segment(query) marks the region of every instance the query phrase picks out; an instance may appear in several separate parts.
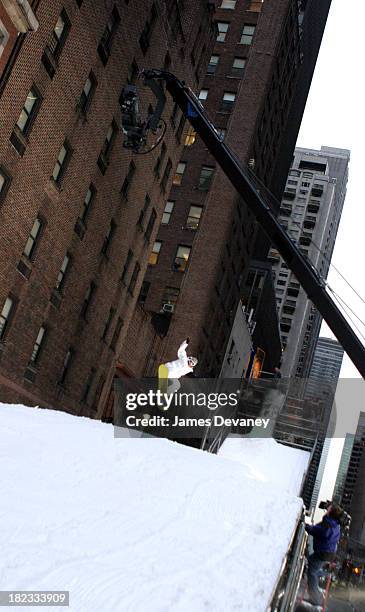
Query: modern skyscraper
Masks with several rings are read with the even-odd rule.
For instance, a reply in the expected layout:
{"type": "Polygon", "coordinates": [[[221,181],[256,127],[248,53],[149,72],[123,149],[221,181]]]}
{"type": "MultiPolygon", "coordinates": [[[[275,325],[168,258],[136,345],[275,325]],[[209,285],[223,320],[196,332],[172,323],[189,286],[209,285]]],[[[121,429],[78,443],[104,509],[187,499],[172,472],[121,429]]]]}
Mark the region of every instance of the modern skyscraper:
{"type": "Polygon", "coordinates": [[[330,442],[336,426],[336,415],[334,402],[335,394],[343,359],[344,351],[338,341],[328,338],[320,337],[317,341],[308,380],[306,380],[305,397],[309,398],[321,405],[323,429],[319,430],[304,490],[305,501],[310,508],[316,508],[318,498],[328,454],[330,442]]]}
{"type": "MultiPolygon", "coordinates": [[[[348,150],[339,149],[322,146],[320,151],[309,149],[296,148],[281,204],[280,213],[281,224],[285,227],[304,255],[308,257],[323,278],[327,277],[346,194],[350,154],[348,150]]],[[[271,249],[269,259],[274,263],[275,279],[275,287],[282,340],[284,349],[282,371],[284,376],[293,376],[308,377],[319,332],[321,317],[313,306],[291,271],[275,249],[271,249]]]]}
{"type": "Polygon", "coordinates": [[[337,340],[320,336],[317,341],[306,387],[306,396],[317,397],[319,392],[324,393],[326,380],[332,387],[337,384],[342,364],[344,354],[344,350],[337,340]]]}
{"type": "Polygon", "coordinates": [[[353,442],[352,448],[341,499],[341,505],[352,515],[351,536],[356,540],[358,540],[365,544],[365,489],[364,485],[365,481],[365,455],[364,451],[365,445],[365,412],[361,412],[353,442]]]}
{"type": "Polygon", "coordinates": [[[354,438],[354,434],[347,433],[345,438],[339,466],[333,493],[333,501],[339,504],[341,503],[344,491],[348,469],[349,467],[355,436],[354,438]]]}

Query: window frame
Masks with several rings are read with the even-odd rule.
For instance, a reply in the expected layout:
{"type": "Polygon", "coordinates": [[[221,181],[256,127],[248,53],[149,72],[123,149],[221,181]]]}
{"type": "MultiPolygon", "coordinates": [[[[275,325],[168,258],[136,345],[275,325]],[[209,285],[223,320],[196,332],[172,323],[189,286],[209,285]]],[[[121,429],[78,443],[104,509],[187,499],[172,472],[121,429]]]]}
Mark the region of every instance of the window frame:
{"type": "Polygon", "coordinates": [[[175,257],[174,256],[173,268],[175,271],[184,273],[186,270],[191,257],[192,247],[191,245],[187,245],[179,244],[177,247],[175,257]],[[188,254],[189,252],[187,259],[183,257],[179,257],[178,253],[180,249],[188,249],[188,254]],[[186,262],[182,266],[179,262],[178,264],[178,260],[186,262]]]}
{"type": "Polygon", "coordinates": [[[211,186],[212,182],[215,171],[215,167],[212,166],[202,165],[199,177],[198,189],[201,191],[209,191],[209,190],[211,186]],[[211,172],[204,180],[203,177],[202,177],[204,170],[211,170],[211,172]],[[206,183],[207,179],[209,181],[206,183]]]}
{"type": "Polygon", "coordinates": [[[78,105],[79,108],[82,113],[86,114],[90,108],[98,84],[97,80],[93,71],[91,70],[86,80],[82,91],[80,97],[78,105]],[[85,88],[88,81],[90,81],[90,88],[88,94],[85,94],[85,88]]]}
{"type": "Polygon", "coordinates": [[[38,364],[41,355],[44,349],[44,344],[46,340],[47,330],[48,332],[47,326],[43,323],[40,328],[37,335],[33,348],[30,359],[30,364],[34,366],[38,364]],[[40,341],[38,341],[39,336],[43,330],[40,341]]]}
{"type": "Polygon", "coordinates": [[[9,189],[12,179],[11,175],[8,172],[4,167],[4,166],[0,165],[0,178],[4,179],[3,180],[3,184],[0,187],[0,203],[3,202],[9,189]]]}
{"type": "Polygon", "coordinates": [[[195,204],[191,204],[189,210],[186,221],[185,227],[190,230],[193,231],[197,231],[199,227],[202,217],[204,209],[204,207],[200,205],[195,204]],[[199,217],[194,217],[196,216],[191,215],[191,211],[193,208],[198,209],[200,210],[200,214],[199,217]],[[197,219],[198,221],[195,228],[189,225],[189,219],[197,219]]]}
{"type": "Polygon", "coordinates": [[[167,226],[168,225],[169,225],[171,217],[173,213],[175,205],[175,201],[173,200],[167,200],[165,206],[161,220],[161,225],[167,226]],[[171,209],[170,211],[166,209],[169,204],[172,204],[171,209]],[[168,215],[168,220],[166,221],[164,221],[165,214],[166,215],[168,215]]]}
{"type": "Polygon", "coordinates": [[[35,256],[37,248],[38,248],[40,239],[43,233],[45,225],[44,219],[38,214],[33,224],[22,253],[22,255],[30,261],[34,261],[35,256]],[[32,235],[33,229],[37,222],[38,220],[39,225],[37,230],[35,236],[32,235]],[[32,244],[30,248],[29,253],[26,252],[28,241],[32,239],[32,244]]]}
{"type": "Polygon", "coordinates": [[[18,301],[16,297],[11,294],[8,294],[5,299],[3,306],[0,312],[0,343],[5,340],[14,316],[18,301]],[[11,302],[10,307],[6,315],[3,314],[6,304],[8,300],[11,302]]]}
{"type": "Polygon", "coordinates": [[[236,101],[237,96],[237,92],[224,91],[223,96],[220,103],[219,112],[229,114],[231,113],[236,101]],[[225,99],[225,96],[233,96],[233,100],[231,100],[225,99]]]}
{"type": "Polygon", "coordinates": [[[138,261],[136,261],[128,287],[128,293],[132,296],[134,296],[134,291],[141,271],[141,267],[138,261]]]}
{"type": "Polygon", "coordinates": [[[97,48],[97,52],[102,63],[104,68],[108,62],[111,53],[113,41],[117,30],[121,21],[120,13],[115,5],[114,6],[107,21],[105,26],[97,48]]]}
{"type": "Polygon", "coordinates": [[[252,45],[252,44],[256,29],[256,25],[247,23],[248,24],[243,24],[243,26],[239,44],[248,46],[252,45]],[[245,28],[252,29],[253,29],[252,33],[248,32],[250,33],[245,32],[245,28]],[[243,39],[248,39],[248,43],[246,40],[244,41],[243,39]]]}
{"type": "Polygon", "coordinates": [[[230,23],[228,22],[217,22],[218,36],[217,34],[216,42],[220,42],[224,43],[226,39],[229,29],[230,23]],[[227,26],[227,29],[225,30],[220,30],[220,25],[227,26]]]}
{"type": "Polygon", "coordinates": [[[72,147],[67,139],[65,139],[60,149],[54,168],[52,173],[51,178],[58,188],[60,187],[66,173],[73,151],[72,147]],[[59,160],[63,147],[65,150],[65,156],[61,165],[59,160]],[[59,163],[59,170],[56,179],[54,176],[55,171],[57,166],[59,163]]]}
{"type": "Polygon", "coordinates": [[[41,95],[39,90],[34,83],[33,84],[28,93],[25,101],[22,108],[17,121],[15,124],[14,128],[19,134],[25,138],[28,137],[33,126],[41,105],[43,99],[41,95]],[[30,94],[33,93],[36,99],[29,113],[26,108],[26,103],[30,94]],[[27,114],[27,119],[22,129],[18,124],[19,121],[23,112],[27,114]]]}
{"type": "Polygon", "coordinates": [[[67,277],[69,272],[72,261],[72,255],[67,251],[64,257],[60,268],[57,277],[55,285],[55,289],[57,292],[62,294],[66,280],[67,277]],[[64,268],[64,264],[67,259],[67,261],[66,265],[64,268]]]}
{"type": "Polygon", "coordinates": [[[148,261],[148,265],[150,266],[154,266],[158,264],[158,262],[162,247],[163,243],[161,240],[155,240],[150,253],[148,261]],[[159,247],[157,251],[156,252],[155,248],[158,243],[159,247]]]}
{"type": "Polygon", "coordinates": [[[220,62],[220,55],[216,54],[212,54],[209,61],[207,68],[207,75],[214,75],[216,72],[220,62]],[[212,58],[217,58],[217,62],[213,62],[212,64],[212,58]],[[210,69],[210,67],[213,67],[213,69],[210,69]]]}
{"type": "Polygon", "coordinates": [[[236,8],[237,0],[221,0],[221,3],[219,7],[218,8],[229,10],[235,10],[236,8]],[[225,2],[226,3],[230,4],[228,6],[224,6],[225,2]],[[234,6],[231,6],[232,5],[234,6]]]}
{"type": "Polygon", "coordinates": [[[238,78],[242,78],[244,74],[247,61],[246,58],[245,58],[234,56],[231,68],[231,73],[230,71],[231,76],[238,78]],[[243,62],[243,67],[239,68],[235,67],[235,65],[234,65],[237,60],[241,62],[243,62]]]}
{"type": "Polygon", "coordinates": [[[179,161],[176,168],[172,183],[175,186],[180,186],[182,182],[186,169],[187,165],[187,162],[185,162],[179,161]],[[183,168],[182,172],[179,172],[179,167],[180,167],[183,166],[183,168]]]}

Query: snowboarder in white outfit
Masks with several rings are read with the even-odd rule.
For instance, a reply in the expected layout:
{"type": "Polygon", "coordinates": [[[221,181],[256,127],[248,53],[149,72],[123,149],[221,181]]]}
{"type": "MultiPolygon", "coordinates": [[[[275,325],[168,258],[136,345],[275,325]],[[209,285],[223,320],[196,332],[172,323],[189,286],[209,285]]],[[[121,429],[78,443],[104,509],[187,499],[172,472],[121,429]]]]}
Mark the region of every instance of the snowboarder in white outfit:
{"type": "Polygon", "coordinates": [[[192,373],[198,362],[197,358],[191,356],[187,356],[186,349],[190,341],[188,337],[180,346],[177,353],[178,359],[164,364],[160,364],[158,372],[159,384],[159,389],[163,392],[173,393],[179,389],[181,385],[178,379],[187,374],[192,373]]]}

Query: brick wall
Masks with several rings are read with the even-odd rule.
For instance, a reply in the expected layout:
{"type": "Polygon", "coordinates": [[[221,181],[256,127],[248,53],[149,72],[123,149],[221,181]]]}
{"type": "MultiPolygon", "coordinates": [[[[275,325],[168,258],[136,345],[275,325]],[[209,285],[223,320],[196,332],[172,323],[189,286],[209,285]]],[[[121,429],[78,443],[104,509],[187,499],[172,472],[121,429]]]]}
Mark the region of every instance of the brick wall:
{"type": "MultiPolygon", "coordinates": [[[[188,52],[195,41],[201,24],[201,61],[206,63],[212,38],[211,14],[206,2],[187,1],[179,23],[175,3],[171,2],[168,17],[164,1],[153,3],[157,14],[148,48],[144,54],[138,41],[146,23],[151,20],[152,1],[138,2],[83,2],[80,8],[74,0],[40,1],[36,13],[40,26],[38,31],[24,41],[0,99],[0,166],[11,181],[0,203],[0,313],[7,296],[13,296],[16,307],[0,345],[0,370],[3,388],[7,385],[6,396],[18,401],[23,387],[23,403],[31,403],[29,394],[40,398],[41,405],[94,415],[108,393],[117,357],[124,342],[171,182],[170,178],[165,193],[160,186],[160,180],[153,172],[159,153],[159,148],[150,155],[136,157],[123,149],[121,129],[117,131],[105,173],[100,172],[97,162],[112,120],[120,126],[119,97],[134,59],[139,68],[169,66],[180,77],[197,85],[200,75],[188,52]],[[43,100],[29,132],[22,140],[22,155],[10,140],[28,93],[34,84],[43,100]],[[50,44],[53,29],[63,8],[71,27],[59,56],[54,62],[54,77],[50,77],[42,61],[45,47],[50,44]],[[114,6],[119,11],[120,20],[112,40],[110,57],[104,66],[97,49],[114,6]],[[66,139],[73,151],[60,186],[51,178],[58,155],[66,139]],[[91,182],[96,190],[82,239],[75,231],[75,224],[83,208],[83,201],[91,182]],[[44,227],[31,261],[22,254],[37,215],[43,219],[44,227]],[[82,90],[91,69],[98,83],[88,111],[82,112],[79,105],[82,90]],[[43,324],[48,329],[37,364],[29,364],[37,334],[43,324]],[[67,252],[71,257],[62,291],[55,294],[56,280],[67,252]],[[85,295],[92,281],[97,288],[85,318],[81,314],[85,295]],[[100,252],[112,219],[115,224],[115,231],[107,256],[100,252]],[[135,172],[127,196],[120,192],[133,157],[135,172]],[[71,346],[74,352],[64,383],[59,384],[66,356],[71,346]],[[144,235],[153,207],[158,218],[148,241],[144,235]],[[136,224],[148,193],[150,201],[142,229],[136,224]],[[141,269],[133,291],[127,291],[136,262],[141,269]],[[132,261],[123,282],[121,278],[129,249],[133,251],[132,261]],[[124,321],[113,351],[111,345],[119,317],[124,321]],[[108,333],[102,338],[110,308],[116,309],[108,333]],[[90,387],[86,398],[85,391],[89,381],[90,387]],[[15,382],[18,390],[11,395],[15,382]]],[[[165,141],[167,152],[162,168],[170,157],[174,170],[182,149],[172,125],[168,125],[165,141]]],[[[146,90],[142,96],[142,109],[146,110],[153,97],[146,90]]],[[[166,112],[172,114],[172,103],[169,99],[166,112]]]]}

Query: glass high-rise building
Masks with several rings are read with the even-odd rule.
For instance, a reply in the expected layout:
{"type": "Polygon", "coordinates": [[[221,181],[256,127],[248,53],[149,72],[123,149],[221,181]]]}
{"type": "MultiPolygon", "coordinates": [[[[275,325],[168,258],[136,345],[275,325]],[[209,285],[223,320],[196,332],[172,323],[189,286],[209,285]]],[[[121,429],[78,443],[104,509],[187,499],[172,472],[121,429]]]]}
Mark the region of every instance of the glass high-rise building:
{"type": "MultiPolygon", "coordinates": [[[[311,262],[323,278],[327,277],[346,194],[350,154],[348,150],[322,146],[320,151],[312,149],[296,148],[293,160],[282,199],[279,218],[282,225],[298,245],[301,251],[311,262]]],[[[276,250],[271,248],[269,257],[273,264],[275,276],[275,287],[282,342],[284,349],[282,371],[284,376],[308,377],[320,329],[321,317],[310,301],[294,275],[276,250]]]]}

